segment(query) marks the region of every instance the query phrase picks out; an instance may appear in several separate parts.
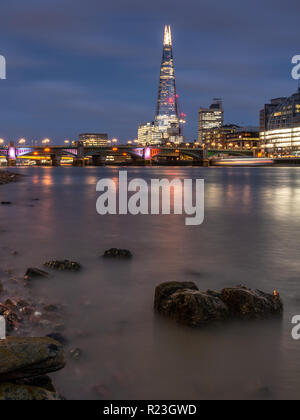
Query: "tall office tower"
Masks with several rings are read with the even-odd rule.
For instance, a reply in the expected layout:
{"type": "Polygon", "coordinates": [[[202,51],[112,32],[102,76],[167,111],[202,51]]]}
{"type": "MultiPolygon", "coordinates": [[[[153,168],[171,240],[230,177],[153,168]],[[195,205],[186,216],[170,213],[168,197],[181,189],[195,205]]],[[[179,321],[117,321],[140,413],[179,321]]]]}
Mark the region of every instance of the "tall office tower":
{"type": "Polygon", "coordinates": [[[160,73],[159,88],[157,104],[155,122],[158,126],[161,132],[163,137],[168,137],[168,129],[176,127],[179,135],[179,127],[178,106],[176,90],[175,76],[172,43],[171,27],[166,24],[164,34],[163,51],[161,67],[160,73]]]}
{"type": "Polygon", "coordinates": [[[222,101],[221,99],[214,99],[214,101],[209,108],[200,108],[198,112],[199,116],[198,135],[198,142],[203,143],[205,139],[206,131],[223,126],[224,120],[224,113],[222,101]]]}

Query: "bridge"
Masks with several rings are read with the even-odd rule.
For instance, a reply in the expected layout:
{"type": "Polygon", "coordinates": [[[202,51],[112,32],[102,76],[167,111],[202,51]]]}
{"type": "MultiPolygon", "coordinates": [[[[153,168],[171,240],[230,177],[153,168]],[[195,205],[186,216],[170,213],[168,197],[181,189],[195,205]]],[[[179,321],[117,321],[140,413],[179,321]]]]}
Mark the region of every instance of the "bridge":
{"type": "Polygon", "coordinates": [[[164,162],[168,164],[192,163],[197,165],[201,165],[210,158],[216,155],[224,154],[241,156],[242,155],[252,155],[251,151],[224,150],[216,149],[205,150],[201,147],[199,148],[184,146],[147,146],[143,147],[130,145],[126,145],[94,147],[86,147],[81,143],[69,146],[16,146],[11,142],[8,146],[0,148],[0,155],[6,158],[8,166],[15,166],[18,160],[25,159],[34,161],[38,164],[47,160],[53,166],[60,166],[63,160],[67,159],[71,161],[74,166],[83,166],[90,164],[97,166],[101,166],[111,162],[116,162],[127,164],[136,164],[144,165],[164,162]]]}

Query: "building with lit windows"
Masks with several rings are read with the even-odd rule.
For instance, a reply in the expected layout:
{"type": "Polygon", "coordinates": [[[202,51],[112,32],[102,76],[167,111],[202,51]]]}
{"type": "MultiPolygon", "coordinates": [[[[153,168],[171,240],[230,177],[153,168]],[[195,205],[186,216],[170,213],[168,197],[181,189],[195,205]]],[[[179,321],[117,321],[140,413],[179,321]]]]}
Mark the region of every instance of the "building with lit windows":
{"type": "Polygon", "coordinates": [[[212,129],[206,131],[204,135],[204,143],[207,149],[237,150],[242,150],[255,151],[258,149],[260,141],[259,131],[258,127],[241,127],[237,125],[228,124],[221,127],[212,129]]]}
{"type": "Polygon", "coordinates": [[[178,108],[175,77],[175,76],[172,41],[171,27],[166,25],[164,33],[163,50],[161,66],[160,72],[159,87],[157,103],[155,121],[163,135],[163,136],[168,137],[166,134],[171,125],[174,127],[176,126],[179,134],[179,125],[178,108]]]}
{"type": "Polygon", "coordinates": [[[295,156],[300,155],[300,87],[298,91],[294,94],[287,98],[280,98],[272,100],[270,104],[266,104],[260,114],[260,130],[261,148],[267,155],[282,156],[295,156]]]}
{"type": "Polygon", "coordinates": [[[169,25],[166,25],[164,30],[163,51],[160,73],[158,95],[156,107],[155,120],[153,123],[148,123],[140,124],[138,128],[138,141],[142,144],[161,144],[166,143],[179,144],[184,142],[185,140],[182,134],[184,125],[186,121],[186,114],[181,112],[178,102],[178,96],[176,92],[176,86],[174,64],[171,28],[169,25]]]}
{"type": "Polygon", "coordinates": [[[200,108],[198,112],[198,140],[200,143],[204,143],[206,133],[210,130],[223,126],[224,120],[224,112],[223,107],[222,100],[216,98],[209,108],[200,108]]]}
{"type": "Polygon", "coordinates": [[[84,146],[107,146],[109,143],[108,134],[104,133],[84,133],[79,135],[79,142],[83,142],[84,146]]]}
{"type": "Polygon", "coordinates": [[[139,125],[138,130],[138,143],[142,145],[156,145],[161,143],[162,139],[162,134],[157,125],[153,122],[148,122],[150,123],[144,123],[139,125]]]}

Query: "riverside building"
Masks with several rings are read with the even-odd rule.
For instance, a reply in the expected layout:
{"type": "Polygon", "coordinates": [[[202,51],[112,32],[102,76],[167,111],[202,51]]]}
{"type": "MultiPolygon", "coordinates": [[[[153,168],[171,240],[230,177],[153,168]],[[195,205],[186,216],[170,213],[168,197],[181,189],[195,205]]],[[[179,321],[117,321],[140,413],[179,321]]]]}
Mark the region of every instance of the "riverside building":
{"type": "Polygon", "coordinates": [[[79,142],[82,142],[86,147],[93,146],[97,147],[106,146],[109,144],[108,134],[104,133],[84,133],[79,135],[79,142]]]}
{"type": "Polygon", "coordinates": [[[269,156],[296,156],[300,155],[300,87],[298,91],[289,97],[273,99],[270,104],[265,104],[264,108],[260,113],[260,131],[261,149],[269,156]]]}
{"type": "Polygon", "coordinates": [[[198,112],[198,141],[203,144],[205,140],[205,136],[207,132],[213,129],[222,127],[224,122],[224,113],[222,101],[221,99],[215,99],[209,108],[200,108],[198,112]]]}

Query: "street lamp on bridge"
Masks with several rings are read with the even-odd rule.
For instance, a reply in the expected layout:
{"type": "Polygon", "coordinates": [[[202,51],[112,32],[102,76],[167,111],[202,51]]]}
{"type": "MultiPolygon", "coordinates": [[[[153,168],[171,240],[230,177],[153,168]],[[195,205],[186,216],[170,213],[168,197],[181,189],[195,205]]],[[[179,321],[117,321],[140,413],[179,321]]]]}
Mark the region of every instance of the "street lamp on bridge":
{"type": "Polygon", "coordinates": [[[21,145],[25,145],[26,143],[26,139],[22,138],[20,139],[19,139],[18,143],[21,145]]]}

